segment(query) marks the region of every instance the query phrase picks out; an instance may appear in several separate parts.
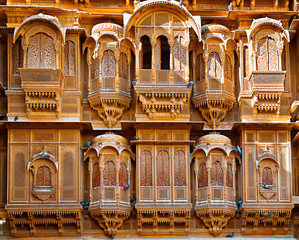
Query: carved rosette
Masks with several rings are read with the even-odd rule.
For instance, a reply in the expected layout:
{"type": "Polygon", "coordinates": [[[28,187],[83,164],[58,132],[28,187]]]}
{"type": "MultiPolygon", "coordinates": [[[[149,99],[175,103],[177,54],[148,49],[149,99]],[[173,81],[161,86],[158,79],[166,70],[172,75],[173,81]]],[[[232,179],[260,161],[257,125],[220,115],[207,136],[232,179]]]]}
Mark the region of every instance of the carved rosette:
{"type": "Polygon", "coordinates": [[[138,98],[142,105],[143,112],[147,114],[150,119],[153,119],[161,117],[169,117],[173,119],[179,116],[182,112],[190,97],[191,93],[191,89],[181,90],[177,90],[176,92],[170,91],[161,91],[157,90],[157,91],[142,90],[135,88],[138,98]]]}
{"type": "Polygon", "coordinates": [[[94,96],[89,98],[89,101],[92,108],[97,111],[99,116],[103,119],[104,123],[110,128],[114,126],[122,115],[124,110],[126,110],[130,105],[131,100],[129,96],[125,96],[121,94],[117,94],[113,93],[109,94],[109,96],[105,93],[98,93],[94,96]]]}

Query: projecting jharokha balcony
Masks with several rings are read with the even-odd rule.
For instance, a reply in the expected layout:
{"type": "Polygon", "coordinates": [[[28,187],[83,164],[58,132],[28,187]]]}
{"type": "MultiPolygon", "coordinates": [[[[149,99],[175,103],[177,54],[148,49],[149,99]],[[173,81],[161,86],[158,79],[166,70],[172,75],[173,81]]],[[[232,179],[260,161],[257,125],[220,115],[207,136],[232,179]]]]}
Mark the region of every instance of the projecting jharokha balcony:
{"type": "Polygon", "coordinates": [[[255,114],[260,113],[269,112],[273,112],[278,115],[280,114],[281,96],[285,89],[284,84],[286,75],[286,71],[271,71],[263,72],[259,71],[255,71],[251,73],[249,81],[251,88],[251,94],[255,101],[254,106],[255,114]]]}
{"type": "Polygon", "coordinates": [[[51,118],[58,116],[56,115],[59,111],[59,101],[62,83],[62,78],[63,80],[61,69],[39,68],[19,68],[21,79],[21,85],[25,93],[27,109],[27,113],[28,117],[40,116],[41,114],[45,116],[51,118]]]}

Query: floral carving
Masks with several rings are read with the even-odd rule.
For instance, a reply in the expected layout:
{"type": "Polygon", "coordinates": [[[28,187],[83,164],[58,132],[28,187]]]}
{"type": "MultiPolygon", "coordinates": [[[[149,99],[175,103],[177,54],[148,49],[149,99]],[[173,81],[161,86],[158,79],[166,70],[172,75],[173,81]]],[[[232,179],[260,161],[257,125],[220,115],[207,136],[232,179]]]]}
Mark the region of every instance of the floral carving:
{"type": "Polygon", "coordinates": [[[119,175],[119,186],[122,187],[123,187],[128,184],[128,175],[127,168],[125,164],[126,163],[122,163],[120,164],[119,175]]]}
{"type": "Polygon", "coordinates": [[[69,40],[67,41],[66,42],[64,48],[64,74],[67,75],[71,75],[69,76],[75,75],[75,45],[73,41],[69,40]]]}
{"type": "Polygon", "coordinates": [[[148,150],[144,150],[141,152],[140,169],[140,176],[141,186],[152,186],[152,155],[150,151],[148,150]]]}
{"type": "Polygon", "coordinates": [[[221,167],[221,163],[219,161],[215,161],[212,165],[211,174],[211,185],[214,186],[223,186],[224,183],[223,178],[223,171],[221,167]]]}
{"type": "Polygon", "coordinates": [[[198,175],[198,188],[208,187],[208,173],[206,168],[206,164],[205,163],[201,163],[199,166],[198,175]]]}
{"type": "Polygon", "coordinates": [[[163,150],[162,150],[158,152],[157,157],[157,186],[168,186],[170,185],[169,164],[169,154],[167,151],[163,150]]]}
{"type": "Polygon", "coordinates": [[[92,183],[93,187],[94,188],[100,186],[100,171],[99,164],[97,163],[95,163],[93,167],[92,183]]]}
{"type": "Polygon", "coordinates": [[[116,186],[116,172],[115,165],[113,161],[107,161],[104,168],[103,175],[104,186],[116,186]]]}
{"type": "Polygon", "coordinates": [[[186,163],[185,152],[181,150],[179,150],[175,152],[174,157],[174,185],[177,186],[186,186],[186,163]]]}

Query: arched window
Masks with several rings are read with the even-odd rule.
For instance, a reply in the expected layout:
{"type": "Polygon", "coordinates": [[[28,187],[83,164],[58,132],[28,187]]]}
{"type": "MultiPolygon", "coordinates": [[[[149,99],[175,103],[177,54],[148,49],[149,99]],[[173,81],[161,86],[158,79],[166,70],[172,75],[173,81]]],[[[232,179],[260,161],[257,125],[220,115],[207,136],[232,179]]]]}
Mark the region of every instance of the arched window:
{"type": "Polygon", "coordinates": [[[184,70],[186,65],[186,48],[183,44],[183,37],[181,36],[179,36],[175,38],[175,41],[173,49],[174,66],[174,70],[184,70]]]}
{"type": "Polygon", "coordinates": [[[233,175],[232,166],[229,162],[227,165],[227,176],[226,183],[227,187],[231,187],[232,189],[233,185],[233,175]]]}
{"type": "Polygon", "coordinates": [[[37,33],[29,39],[28,53],[27,62],[27,67],[30,68],[55,68],[55,49],[54,42],[53,38],[49,36],[44,33],[37,33]]]}
{"type": "Polygon", "coordinates": [[[120,164],[119,175],[119,186],[122,187],[123,187],[128,184],[128,174],[126,165],[123,163],[120,164]]]}
{"type": "Polygon", "coordinates": [[[66,42],[64,48],[64,74],[67,75],[75,75],[75,45],[73,41],[69,40],[67,41],[66,42]]]}
{"type": "Polygon", "coordinates": [[[114,54],[111,50],[107,50],[103,53],[102,62],[102,69],[103,85],[103,89],[114,89],[115,87],[116,66],[116,60],[114,56],[114,54]]]}
{"type": "Polygon", "coordinates": [[[93,167],[93,171],[92,182],[94,188],[100,186],[100,173],[99,164],[97,163],[95,163],[93,167]]]}
{"type": "Polygon", "coordinates": [[[263,168],[262,179],[262,184],[273,185],[273,180],[272,171],[270,167],[265,167],[263,168]]]}
{"type": "MultiPolygon", "coordinates": [[[[160,70],[161,69],[169,70],[170,68],[170,47],[168,43],[168,39],[164,36],[159,36],[158,41],[159,45],[158,43],[157,46],[160,46],[160,70]]],[[[157,49],[158,50],[159,52],[159,49],[157,49]]]]}
{"type": "Polygon", "coordinates": [[[41,166],[37,169],[36,178],[35,186],[51,186],[51,179],[50,168],[46,166],[41,166]]]}
{"type": "Polygon", "coordinates": [[[104,186],[116,186],[116,171],[115,166],[113,161],[107,161],[105,164],[104,170],[103,173],[104,186]]]}
{"type": "Polygon", "coordinates": [[[162,150],[158,152],[157,157],[157,186],[169,186],[170,184],[170,179],[169,158],[169,154],[167,151],[163,150],[162,150]]]}
{"type": "Polygon", "coordinates": [[[15,75],[19,74],[18,68],[22,68],[23,66],[23,49],[21,45],[21,38],[18,38],[18,39],[13,46],[12,55],[13,60],[12,64],[13,72],[12,70],[13,75],[15,75]]]}
{"type": "Polygon", "coordinates": [[[265,37],[261,39],[260,39],[258,43],[257,52],[257,70],[260,71],[278,71],[278,56],[277,45],[274,39],[270,37],[265,37]]]}
{"type": "Polygon", "coordinates": [[[232,66],[231,59],[228,54],[227,56],[226,54],[225,61],[225,80],[232,80],[232,66]]]}
{"type": "Polygon", "coordinates": [[[218,53],[216,52],[212,52],[209,54],[208,63],[208,77],[211,78],[217,79],[221,79],[222,75],[222,69],[220,57],[218,53]]]}
{"type": "Polygon", "coordinates": [[[120,55],[119,70],[119,76],[120,78],[127,79],[128,77],[128,64],[127,57],[125,53],[121,53],[120,55]]]}
{"type": "Polygon", "coordinates": [[[223,186],[223,171],[221,167],[221,163],[219,161],[215,161],[212,166],[211,173],[211,185],[214,186],[223,186]]]}
{"type": "Polygon", "coordinates": [[[199,166],[198,173],[198,188],[200,188],[207,187],[208,185],[208,173],[206,168],[206,164],[205,163],[201,163],[199,166]]]}
{"type": "Polygon", "coordinates": [[[151,69],[152,67],[152,49],[150,41],[150,38],[147,36],[142,36],[141,38],[142,50],[142,54],[141,63],[142,69],[151,69]]]}
{"type": "Polygon", "coordinates": [[[175,152],[174,157],[174,185],[177,186],[186,186],[186,163],[185,152],[181,150],[179,150],[175,152]]]}
{"type": "Polygon", "coordinates": [[[140,182],[141,186],[152,186],[152,155],[150,151],[146,150],[145,150],[141,152],[140,161],[140,182]]]}

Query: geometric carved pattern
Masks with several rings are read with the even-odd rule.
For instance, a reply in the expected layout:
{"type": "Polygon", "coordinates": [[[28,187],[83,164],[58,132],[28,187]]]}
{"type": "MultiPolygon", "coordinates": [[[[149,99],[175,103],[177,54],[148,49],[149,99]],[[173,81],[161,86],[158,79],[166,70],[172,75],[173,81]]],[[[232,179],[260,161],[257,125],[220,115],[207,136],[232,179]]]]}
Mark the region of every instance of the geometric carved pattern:
{"type": "Polygon", "coordinates": [[[217,52],[213,52],[211,53],[210,53],[208,61],[208,75],[209,79],[221,79],[222,75],[222,69],[220,57],[218,53],[217,52]]]}
{"type": "Polygon", "coordinates": [[[93,188],[100,186],[100,173],[99,164],[97,163],[95,163],[93,167],[93,173],[92,180],[93,188]]]}
{"type": "Polygon", "coordinates": [[[23,66],[23,49],[21,45],[21,38],[19,38],[16,42],[13,47],[13,52],[12,56],[13,56],[12,64],[13,64],[12,68],[12,72],[14,75],[18,75],[19,73],[18,68],[22,68],[23,66]]]}
{"type": "Polygon", "coordinates": [[[227,178],[226,183],[227,187],[229,187],[233,188],[233,176],[232,165],[233,164],[229,163],[227,165],[227,178]]]}

